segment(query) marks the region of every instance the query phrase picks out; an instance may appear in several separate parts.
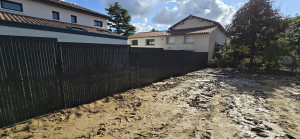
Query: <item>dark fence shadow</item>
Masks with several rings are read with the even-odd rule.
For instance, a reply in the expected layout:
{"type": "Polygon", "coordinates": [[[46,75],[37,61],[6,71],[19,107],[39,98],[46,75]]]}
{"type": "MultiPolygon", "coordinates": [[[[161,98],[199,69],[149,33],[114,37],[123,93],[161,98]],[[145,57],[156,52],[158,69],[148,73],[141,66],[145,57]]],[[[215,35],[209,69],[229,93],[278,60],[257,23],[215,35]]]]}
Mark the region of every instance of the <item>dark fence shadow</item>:
{"type": "Polygon", "coordinates": [[[208,55],[208,53],[200,53],[188,51],[165,51],[161,49],[137,48],[131,48],[127,45],[96,44],[57,42],[57,39],[47,38],[7,36],[0,36],[0,127],[8,126],[34,117],[53,112],[60,109],[73,107],[91,102],[126,90],[132,88],[137,88],[172,76],[176,76],[200,69],[206,67],[208,55]]]}

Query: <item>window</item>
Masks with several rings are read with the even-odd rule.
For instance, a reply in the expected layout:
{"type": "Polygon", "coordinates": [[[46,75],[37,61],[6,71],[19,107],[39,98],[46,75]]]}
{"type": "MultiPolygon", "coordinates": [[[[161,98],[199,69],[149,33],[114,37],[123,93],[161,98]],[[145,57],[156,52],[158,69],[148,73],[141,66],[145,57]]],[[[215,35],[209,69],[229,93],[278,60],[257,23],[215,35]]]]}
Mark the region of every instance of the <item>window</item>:
{"type": "Polygon", "coordinates": [[[52,15],[54,20],[59,20],[59,12],[52,11],[52,15]]]}
{"type": "Polygon", "coordinates": [[[100,32],[113,33],[108,30],[106,30],[98,28],[97,30],[100,32]]]}
{"type": "Polygon", "coordinates": [[[12,10],[23,12],[22,4],[8,1],[2,0],[1,3],[1,8],[12,10]]]}
{"type": "Polygon", "coordinates": [[[132,40],[132,45],[138,45],[138,40],[132,40]]]}
{"type": "Polygon", "coordinates": [[[184,39],[184,43],[186,44],[190,44],[194,43],[194,37],[190,36],[185,36],[184,39]]]}
{"type": "Polygon", "coordinates": [[[175,38],[173,37],[167,37],[166,39],[166,43],[169,44],[175,44],[175,38]]]}
{"type": "Polygon", "coordinates": [[[77,23],[77,17],[73,15],[71,15],[71,23],[77,23]]]}
{"type": "Polygon", "coordinates": [[[77,31],[87,31],[81,28],[75,27],[71,27],[70,29],[77,31]]]}
{"type": "Polygon", "coordinates": [[[102,22],[100,21],[94,20],[94,26],[97,26],[102,27],[102,22]]]}
{"type": "Polygon", "coordinates": [[[155,40],[153,39],[147,39],[146,41],[146,45],[155,45],[155,40]]]}

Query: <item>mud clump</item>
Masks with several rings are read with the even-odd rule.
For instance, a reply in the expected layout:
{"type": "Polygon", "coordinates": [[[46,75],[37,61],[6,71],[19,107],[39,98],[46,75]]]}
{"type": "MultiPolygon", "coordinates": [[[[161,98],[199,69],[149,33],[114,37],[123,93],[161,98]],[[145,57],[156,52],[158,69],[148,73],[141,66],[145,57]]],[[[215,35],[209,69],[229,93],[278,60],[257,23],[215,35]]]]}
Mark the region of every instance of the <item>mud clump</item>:
{"type": "MultiPolygon", "coordinates": [[[[300,101],[300,94],[293,94],[289,96],[291,97],[289,98],[297,99],[295,100],[300,101]]],[[[300,92],[299,91],[299,93],[300,93],[300,92]]]]}

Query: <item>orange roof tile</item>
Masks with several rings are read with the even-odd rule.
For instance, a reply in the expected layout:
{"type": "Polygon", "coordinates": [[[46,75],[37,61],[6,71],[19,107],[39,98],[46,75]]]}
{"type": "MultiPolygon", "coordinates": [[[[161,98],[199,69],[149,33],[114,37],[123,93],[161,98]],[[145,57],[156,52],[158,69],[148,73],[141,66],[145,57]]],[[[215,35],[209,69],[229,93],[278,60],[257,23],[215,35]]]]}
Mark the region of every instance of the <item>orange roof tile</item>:
{"type": "Polygon", "coordinates": [[[62,22],[53,20],[44,19],[33,17],[16,14],[4,12],[0,11],[0,21],[7,21],[19,23],[31,24],[44,26],[56,28],[69,29],[71,30],[72,28],[81,29],[87,32],[93,33],[110,35],[114,36],[118,36],[122,37],[121,35],[114,33],[106,29],[92,27],[75,24],[62,22]]]}

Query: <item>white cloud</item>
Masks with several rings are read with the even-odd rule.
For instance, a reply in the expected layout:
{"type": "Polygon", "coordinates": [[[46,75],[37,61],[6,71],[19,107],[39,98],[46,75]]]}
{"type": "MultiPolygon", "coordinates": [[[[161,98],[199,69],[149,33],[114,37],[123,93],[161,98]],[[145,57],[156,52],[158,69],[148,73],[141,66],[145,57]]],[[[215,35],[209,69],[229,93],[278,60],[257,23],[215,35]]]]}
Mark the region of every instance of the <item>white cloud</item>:
{"type": "Polygon", "coordinates": [[[230,23],[230,20],[236,11],[233,6],[229,6],[225,4],[219,0],[171,0],[174,2],[176,1],[178,5],[177,6],[177,10],[170,10],[166,7],[163,8],[158,11],[155,15],[152,20],[153,23],[161,25],[167,25],[169,26],[176,23],[191,14],[201,17],[217,21],[224,25],[230,23]]]}
{"type": "Polygon", "coordinates": [[[241,4],[234,6],[230,6],[225,4],[220,0],[104,0],[103,5],[107,8],[110,4],[114,4],[115,2],[119,2],[122,7],[128,10],[133,19],[141,19],[141,20],[133,24],[137,28],[137,32],[150,31],[153,27],[149,25],[149,19],[150,13],[154,13],[154,17],[150,20],[155,26],[159,28],[163,27],[168,27],[176,23],[191,14],[201,17],[217,21],[224,25],[230,23],[232,17],[236,11],[235,8],[241,5],[241,4]],[[168,9],[168,7],[166,6],[162,8],[157,11],[153,11],[161,4],[168,5],[168,4],[172,3],[176,3],[176,7],[168,9]]]}
{"type": "Polygon", "coordinates": [[[206,9],[204,11],[205,14],[209,14],[211,11],[212,10],[206,9]]]}
{"type": "Polygon", "coordinates": [[[176,5],[173,9],[173,11],[177,11],[178,9],[178,7],[176,5]]]}
{"type": "Polygon", "coordinates": [[[241,3],[237,3],[232,6],[236,9],[240,9],[245,3],[243,2],[239,2],[241,3]]]}
{"type": "Polygon", "coordinates": [[[148,18],[145,17],[144,19],[144,23],[148,23],[148,18]]]}
{"type": "MultiPolygon", "coordinates": [[[[172,2],[179,3],[187,1],[190,1],[188,0],[104,0],[103,3],[106,9],[107,7],[108,9],[109,5],[113,5],[115,2],[119,2],[119,3],[123,8],[128,9],[128,10],[130,14],[133,18],[142,17],[148,16],[156,7],[158,5],[164,3],[168,3],[172,2]]],[[[171,10],[177,10],[177,7],[173,7],[175,8],[171,10]]]]}
{"type": "Polygon", "coordinates": [[[104,0],[103,3],[106,8],[108,8],[109,5],[113,5],[115,2],[119,2],[119,3],[123,8],[128,9],[128,10],[130,14],[133,18],[140,17],[145,17],[149,15],[149,13],[153,11],[160,1],[164,1],[162,0],[104,0]]]}
{"type": "Polygon", "coordinates": [[[150,30],[154,28],[153,27],[149,25],[146,24],[148,23],[133,23],[132,25],[136,27],[136,32],[147,32],[152,31],[150,30]]]}
{"type": "Polygon", "coordinates": [[[154,24],[159,28],[168,28],[169,26],[161,24],[154,24]]]}

